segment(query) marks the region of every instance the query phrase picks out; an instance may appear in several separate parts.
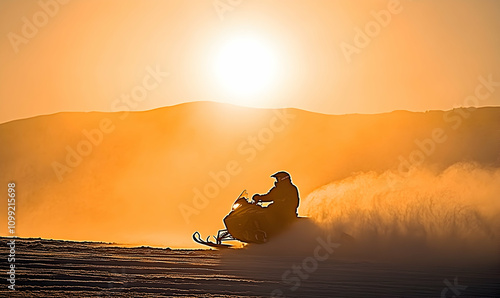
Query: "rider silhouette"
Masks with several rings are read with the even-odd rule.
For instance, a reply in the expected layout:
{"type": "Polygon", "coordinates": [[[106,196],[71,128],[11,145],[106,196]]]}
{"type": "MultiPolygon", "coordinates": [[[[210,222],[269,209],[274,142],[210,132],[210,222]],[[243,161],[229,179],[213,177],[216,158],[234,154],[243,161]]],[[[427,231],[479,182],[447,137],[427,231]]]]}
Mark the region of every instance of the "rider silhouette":
{"type": "Polygon", "coordinates": [[[297,210],[299,203],[299,193],[297,188],[291,181],[290,174],[284,171],[280,171],[272,175],[276,180],[273,187],[265,194],[255,194],[252,198],[254,201],[263,203],[272,202],[268,207],[268,211],[280,219],[285,220],[289,220],[298,217],[297,210]]]}

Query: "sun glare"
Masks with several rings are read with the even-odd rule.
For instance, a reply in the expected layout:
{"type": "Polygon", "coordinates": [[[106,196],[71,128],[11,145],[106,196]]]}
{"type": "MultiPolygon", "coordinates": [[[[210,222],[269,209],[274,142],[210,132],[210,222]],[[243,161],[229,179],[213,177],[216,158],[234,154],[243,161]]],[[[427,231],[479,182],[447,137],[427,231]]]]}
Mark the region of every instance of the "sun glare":
{"type": "Polygon", "coordinates": [[[218,83],[228,94],[236,104],[241,104],[245,105],[252,104],[252,101],[258,100],[257,95],[261,95],[270,88],[276,78],[277,66],[277,57],[270,47],[261,41],[253,38],[245,37],[240,37],[226,42],[219,50],[215,57],[214,64],[215,77],[218,83]]]}

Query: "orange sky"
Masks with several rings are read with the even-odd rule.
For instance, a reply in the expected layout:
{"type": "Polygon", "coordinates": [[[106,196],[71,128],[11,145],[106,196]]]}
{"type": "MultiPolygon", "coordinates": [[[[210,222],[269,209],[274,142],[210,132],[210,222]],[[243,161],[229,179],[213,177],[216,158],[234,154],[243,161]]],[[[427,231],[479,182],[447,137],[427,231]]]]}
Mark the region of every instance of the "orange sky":
{"type": "MultiPolygon", "coordinates": [[[[493,91],[500,86],[500,2],[495,0],[404,1],[390,0],[359,1],[231,0],[126,1],[120,0],[5,0],[0,3],[0,122],[65,111],[95,111],[146,110],[193,101],[216,101],[254,107],[277,108],[289,107],[330,114],[389,112],[395,110],[424,111],[434,109],[446,110],[465,105],[500,105],[500,92],[493,91]]],[[[4,178],[29,187],[19,193],[20,210],[28,210],[20,221],[23,235],[63,238],[165,244],[175,246],[193,245],[189,234],[198,229],[204,235],[215,232],[233,199],[246,186],[251,193],[266,191],[272,184],[271,174],[279,169],[290,170],[304,200],[313,189],[361,170],[383,170],[398,166],[398,155],[410,156],[415,140],[429,137],[427,132],[444,121],[438,112],[438,122],[413,121],[405,130],[395,126],[404,124],[409,112],[385,115],[390,121],[370,126],[372,116],[360,120],[354,115],[326,121],[326,117],[292,109],[294,121],[276,136],[276,141],[264,148],[256,147],[259,153],[252,162],[238,149],[275,119],[276,112],[205,103],[184,105],[145,113],[107,115],[116,127],[116,133],[103,136],[102,145],[92,146],[93,154],[76,166],[61,181],[53,164],[67,162],[69,151],[88,141],[82,131],[94,131],[103,114],[66,114],[1,125],[4,146],[0,155],[4,178]],[[183,219],[175,206],[192,202],[196,189],[204,189],[213,180],[210,173],[220,172],[232,160],[241,162],[241,174],[189,223],[183,219]],[[87,228],[74,230],[75,225],[89,222],[87,228]],[[38,132],[39,127],[52,127],[45,133],[38,132]],[[143,204],[136,198],[147,198],[149,204],[143,204]],[[44,149],[32,155],[32,147],[44,149]],[[357,158],[367,150],[366,160],[357,158]],[[147,222],[146,235],[141,221],[147,222]],[[369,135],[363,126],[374,130],[369,135]],[[388,127],[397,132],[387,134],[388,127]]],[[[448,141],[449,152],[460,146],[448,141]]],[[[495,146],[477,146],[490,152],[495,146]]],[[[466,155],[442,154],[456,158],[466,155]]]]}
{"type": "MultiPolygon", "coordinates": [[[[221,3],[238,3],[220,17],[212,1],[160,1],[74,0],[64,4],[50,0],[42,0],[50,11],[48,18],[38,1],[17,0],[0,2],[0,101],[0,123],[15,119],[64,111],[110,111],[118,109],[112,104],[123,94],[128,94],[146,77],[148,67],[158,67],[168,74],[158,86],[149,92],[144,100],[129,108],[136,110],[145,110],[189,101],[208,100],[262,107],[292,107],[330,114],[359,113],[374,113],[403,109],[417,111],[432,109],[449,109],[462,104],[465,97],[473,93],[478,83],[478,77],[492,75],[494,81],[500,81],[500,17],[500,1],[401,1],[399,5],[390,1],[339,1],[245,0],[237,1],[217,0],[221,3]],[[245,99],[232,95],[215,82],[211,66],[222,44],[246,33],[254,36],[275,52],[279,58],[277,75],[265,91],[245,99]],[[346,58],[341,43],[355,44],[356,28],[364,29],[376,19],[371,12],[378,12],[392,7],[398,13],[391,13],[391,20],[377,32],[364,48],[346,58]],[[34,33],[26,29],[25,20],[35,24],[34,33]],[[13,35],[24,40],[13,42],[13,35]]],[[[500,96],[495,94],[478,105],[498,105],[500,96]]]]}

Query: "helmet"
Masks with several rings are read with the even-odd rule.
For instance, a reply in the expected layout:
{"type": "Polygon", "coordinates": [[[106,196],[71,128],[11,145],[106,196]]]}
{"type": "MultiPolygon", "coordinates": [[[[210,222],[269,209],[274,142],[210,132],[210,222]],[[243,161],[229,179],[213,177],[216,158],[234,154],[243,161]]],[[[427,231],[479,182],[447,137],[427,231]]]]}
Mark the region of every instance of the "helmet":
{"type": "Polygon", "coordinates": [[[275,173],[274,174],[270,176],[274,178],[279,182],[282,181],[286,179],[290,179],[290,174],[284,171],[280,171],[275,173]]]}

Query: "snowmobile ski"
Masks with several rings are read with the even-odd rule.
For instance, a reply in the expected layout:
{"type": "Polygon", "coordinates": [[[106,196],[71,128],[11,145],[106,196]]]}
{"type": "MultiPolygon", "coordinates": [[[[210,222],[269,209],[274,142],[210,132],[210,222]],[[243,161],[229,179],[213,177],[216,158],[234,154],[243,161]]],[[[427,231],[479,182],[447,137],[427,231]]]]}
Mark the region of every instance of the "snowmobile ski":
{"type": "Polygon", "coordinates": [[[203,240],[199,232],[195,232],[192,236],[193,240],[198,243],[204,245],[215,248],[220,249],[224,249],[231,248],[233,245],[230,244],[216,243],[209,240],[210,236],[208,236],[206,240],[203,240]]]}

